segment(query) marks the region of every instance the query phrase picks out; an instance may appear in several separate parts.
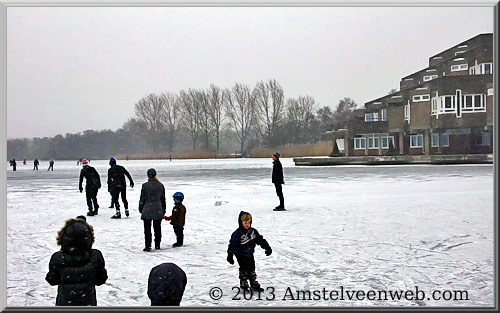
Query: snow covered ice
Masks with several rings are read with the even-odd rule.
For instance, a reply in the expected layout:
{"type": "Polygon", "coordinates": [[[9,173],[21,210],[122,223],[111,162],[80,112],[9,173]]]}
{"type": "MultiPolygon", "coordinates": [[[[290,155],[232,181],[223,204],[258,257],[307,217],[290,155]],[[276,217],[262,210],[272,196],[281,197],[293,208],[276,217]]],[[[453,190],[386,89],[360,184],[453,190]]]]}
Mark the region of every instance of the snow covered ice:
{"type": "MultiPolygon", "coordinates": [[[[100,173],[103,186],[98,193],[99,215],[86,219],[94,228],[96,240],[93,247],[102,251],[109,277],[106,284],[96,287],[98,306],[150,306],[146,282],[152,266],[165,262],[174,262],[186,272],[188,281],[181,306],[381,306],[392,305],[415,306],[493,306],[493,201],[493,165],[296,167],[291,159],[282,159],[286,183],[283,187],[287,212],[272,212],[278,201],[271,181],[272,163],[270,159],[168,160],[117,161],[131,173],[135,183],[135,188],[127,187],[130,215],[119,220],[110,219],[116,210],[108,208],[111,199],[106,187],[108,165],[106,160],[93,160],[90,164],[100,173]],[[149,253],[143,252],[144,242],[143,226],[138,209],[141,184],[147,181],[146,170],[154,167],[167,193],[167,214],[171,213],[173,192],[184,192],[187,209],[184,248],[171,248],[176,238],[169,222],[162,222],[162,250],[149,253]],[[263,287],[275,287],[276,300],[231,300],[236,293],[232,288],[239,284],[237,264],[229,265],[226,260],[226,252],[231,233],[238,227],[237,218],[241,209],[253,214],[253,225],[272,246],[273,254],[267,257],[258,245],[255,254],[257,278],[263,287]],[[418,288],[427,294],[434,290],[468,290],[470,301],[406,301],[351,300],[339,301],[282,301],[287,287],[297,290],[337,290],[341,287],[352,290],[402,290],[418,288]],[[209,295],[211,287],[220,287],[225,295],[219,300],[212,300],[209,295]]],[[[54,172],[47,172],[48,162],[41,161],[40,171],[32,171],[32,164],[19,164],[16,173],[7,165],[7,306],[54,306],[58,288],[45,282],[50,256],[59,249],[54,238],[66,219],[87,213],[85,194],[78,191],[79,166],[73,161],[55,161],[54,172]]]]}

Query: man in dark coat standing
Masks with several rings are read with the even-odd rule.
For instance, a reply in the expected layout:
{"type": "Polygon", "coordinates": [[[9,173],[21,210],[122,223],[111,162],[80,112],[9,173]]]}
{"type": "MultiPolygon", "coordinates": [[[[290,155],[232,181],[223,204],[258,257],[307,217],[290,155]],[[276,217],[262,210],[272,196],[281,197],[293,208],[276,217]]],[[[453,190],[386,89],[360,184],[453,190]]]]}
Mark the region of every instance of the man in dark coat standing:
{"type": "Polygon", "coordinates": [[[35,159],[34,162],[34,166],[33,170],[37,170],[38,172],[38,167],[39,163],[38,159],[35,159]]]}
{"type": "Polygon", "coordinates": [[[79,188],[80,192],[84,192],[83,191],[82,183],[85,176],[86,182],[85,190],[86,192],[86,199],[88,207],[88,211],[87,215],[90,216],[98,215],[98,210],[99,206],[97,202],[97,195],[98,191],[101,187],[101,183],[99,174],[93,167],[89,166],[87,160],[83,159],[82,162],[83,167],[81,170],[79,180],[79,188]]]}
{"type": "Polygon", "coordinates": [[[282,165],[279,159],[281,153],[277,152],[275,153],[274,153],[272,157],[273,161],[272,182],[275,186],[277,196],[279,197],[280,203],[280,204],[272,210],[276,211],[283,211],[285,210],[284,203],[284,199],[282,189],[282,184],[284,184],[284,179],[282,165]]]}
{"type": "Polygon", "coordinates": [[[112,198],[112,202],[116,209],[116,214],[110,218],[121,218],[120,206],[118,201],[120,193],[125,210],[125,213],[127,217],[129,216],[128,203],[126,196],[126,184],[125,177],[126,175],[130,182],[130,187],[134,188],[134,183],[132,178],[128,171],[122,166],[116,164],[116,160],[111,156],[109,163],[111,167],[109,168],[108,173],[108,177],[107,182],[108,186],[108,190],[111,194],[112,198]]]}
{"type": "Polygon", "coordinates": [[[164,218],[166,210],[165,189],[163,184],[159,182],[158,177],[157,179],[155,169],[149,169],[147,172],[148,181],[142,185],[142,186],[139,204],[139,211],[144,224],[145,247],[142,251],[150,252],[151,250],[152,236],[151,231],[151,224],[153,223],[155,242],[155,249],[159,251],[161,240],[161,222],[164,218]]]}
{"type": "Polygon", "coordinates": [[[12,161],[12,164],[11,164],[13,168],[13,171],[16,171],[16,168],[17,164],[14,158],[12,161]]]}

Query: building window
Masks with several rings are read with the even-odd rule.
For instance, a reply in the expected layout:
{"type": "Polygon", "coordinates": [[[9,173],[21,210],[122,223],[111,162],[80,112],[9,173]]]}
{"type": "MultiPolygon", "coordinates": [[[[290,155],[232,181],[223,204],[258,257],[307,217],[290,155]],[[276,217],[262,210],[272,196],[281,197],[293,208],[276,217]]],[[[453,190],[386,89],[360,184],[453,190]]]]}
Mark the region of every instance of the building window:
{"type": "Polygon", "coordinates": [[[381,121],[387,121],[387,110],[385,109],[381,109],[380,113],[381,117],[381,121]]]}
{"type": "Polygon", "coordinates": [[[371,149],[375,149],[379,148],[379,138],[378,134],[369,134],[367,135],[368,141],[368,148],[371,149]]]}
{"type": "Polygon", "coordinates": [[[451,69],[452,73],[454,71],[458,71],[467,70],[468,68],[468,64],[461,64],[457,65],[453,65],[452,64],[451,69]]]}
{"type": "Polygon", "coordinates": [[[479,74],[493,74],[493,72],[492,63],[483,63],[479,65],[480,71],[479,69],[479,74]]]}
{"type": "Polygon", "coordinates": [[[413,98],[413,102],[429,101],[430,99],[430,95],[428,94],[424,94],[426,95],[414,95],[413,98]]]}
{"type": "Polygon", "coordinates": [[[413,148],[422,148],[423,146],[423,135],[419,134],[421,135],[411,135],[410,138],[410,147],[413,148]]]}
{"type": "Polygon", "coordinates": [[[455,53],[455,57],[456,56],[465,52],[466,51],[456,51],[455,53]]]}
{"type": "Polygon", "coordinates": [[[441,98],[441,102],[440,111],[443,112],[455,112],[455,105],[454,96],[442,96],[441,98]]]}
{"type": "Polygon", "coordinates": [[[429,81],[438,77],[437,75],[427,75],[423,77],[423,81],[429,81]]]}
{"type": "Polygon", "coordinates": [[[375,113],[369,113],[365,114],[365,122],[373,122],[378,121],[378,113],[374,112],[375,113]]]}
{"type": "Polygon", "coordinates": [[[433,97],[431,100],[431,114],[433,115],[437,114],[438,110],[438,106],[437,106],[439,97],[433,97]]]}
{"type": "Polygon", "coordinates": [[[431,140],[431,146],[434,147],[438,147],[439,145],[439,133],[432,133],[431,140]]]}
{"type": "Polygon", "coordinates": [[[475,75],[476,73],[476,66],[473,66],[469,68],[469,74],[471,75],[475,75]]]}
{"type": "Polygon", "coordinates": [[[484,145],[490,145],[491,143],[490,139],[491,141],[490,133],[488,132],[482,132],[482,136],[481,137],[482,141],[481,144],[484,145]]]}
{"type": "Polygon", "coordinates": [[[485,105],[486,103],[484,94],[476,94],[472,95],[468,94],[462,96],[462,111],[467,112],[481,111],[485,111],[485,105]]]}
{"type": "Polygon", "coordinates": [[[404,118],[405,120],[409,120],[410,118],[410,105],[408,104],[404,106],[404,118]]]}
{"type": "Polygon", "coordinates": [[[444,147],[448,147],[449,145],[449,134],[445,133],[442,136],[442,146],[444,147]]]}
{"type": "Polygon", "coordinates": [[[354,148],[357,149],[365,149],[366,147],[366,138],[363,136],[357,136],[354,140],[355,145],[354,148]]]}
{"type": "Polygon", "coordinates": [[[393,147],[395,147],[394,144],[394,136],[389,136],[386,134],[385,133],[382,137],[382,148],[386,149],[390,148],[389,147],[390,142],[392,142],[393,147]]]}

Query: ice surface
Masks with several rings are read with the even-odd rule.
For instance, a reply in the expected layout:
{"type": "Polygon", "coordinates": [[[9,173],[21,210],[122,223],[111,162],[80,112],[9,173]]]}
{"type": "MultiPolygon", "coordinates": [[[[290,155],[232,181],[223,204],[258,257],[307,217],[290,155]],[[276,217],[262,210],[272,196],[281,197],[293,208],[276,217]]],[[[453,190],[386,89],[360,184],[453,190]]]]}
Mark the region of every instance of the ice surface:
{"type": "MultiPolygon", "coordinates": [[[[163,262],[174,262],[187,272],[188,282],[181,306],[304,306],[379,306],[392,305],[415,306],[493,306],[493,165],[452,165],[296,167],[291,159],[282,159],[286,183],[283,188],[287,212],[272,212],[278,201],[271,181],[272,159],[228,159],[223,160],[183,160],[117,161],[128,169],[136,183],[134,188],[126,188],[132,216],[118,220],[110,219],[115,209],[109,209],[110,197],[106,187],[107,161],[90,161],[100,174],[103,186],[98,195],[99,215],[86,220],[94,226],[96,241],[93,247],[103,252],[109,277],[106,285],[96,287],[98,306],[149,306],[147,283],[150,268],[163,262]],[[162,250],[149,253],[142,252],[144,245],[143,225],[137,208],[142,183],[146,182],[146,170],[155,167],[167,193],[167,213],[173,205],[171,195],[178,190],[184,192],[187,211],[184,248],[172,248],[175,237],[171,224],[162,222],[162,250]],[[237,228],[237,218],[241,209],[251,212],[254,218],[253,226],[269,241],[274,253],[268,258],[258,246],[255,255],[257,276],[263,287],[275,287],[276,300],[231,300],[236,293],[232,288],[238,285],[238,266],[226,263],[226,250],[231,233],[237,228]],[[287,287],[297,290],[339,290],[340,286],[352,290],[402,290],[418,288],[427,292],[434,290],[468,290],[470,301],[380,301],[376,300],[314,301],[282,301],[287,287]],[[212,300],[209,295],[211,287],[220,287],[225,295],[219,300],[212,300]]],[[[57,289],[45,281],[50,256],[58,249],[55,238],[65,220],[87,212],[85,194],[78,191],[78,179],[80,168],[75,161],[56,161],[53,172],[47,172],[48,163],[42,160],[39,172],[32,171],[32,165],[19,164],[15,173],[7,166],[7,306],[54,306],[57,289]]]]}

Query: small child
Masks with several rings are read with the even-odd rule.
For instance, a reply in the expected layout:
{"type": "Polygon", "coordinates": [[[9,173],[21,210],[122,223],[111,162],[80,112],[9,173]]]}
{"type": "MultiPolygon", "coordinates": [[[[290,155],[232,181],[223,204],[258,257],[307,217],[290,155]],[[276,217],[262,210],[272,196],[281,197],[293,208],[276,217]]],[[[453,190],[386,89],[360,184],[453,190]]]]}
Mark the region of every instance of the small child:
{"type": "Polygon", "coordinates": [[[87,223],[84,216],[80,216],[75,219],[69,219],[58,233],[57,240],[57,244],[61,246],[61,250],[53,254],[49,263],[49,271],[46,276],[46,280],[51,286],[58,285],[58,292],[56,300],[56,306],[97,306],[95,286],[103,285],[108,278],[104,259],[100,251],[91,247],[94,242],[94,234],[93,227],[87,223]]]}
{"type": "Polygon", "coordinates": [[[173,196],[174,202],[175,204],[172,210],[172,215],[163,217],[166,220],[170,220],[176,235],[176,243],[173,244],[173,247],[182,247],[183,243],[184,234],[183,236],[183,230],[185,223],[186,208],[182,203],[184,199],[184,196],[182,192],[176,192],[173,196]]]}
{"type": "Polygon", "coordinates": [[[149,275],[147,293],[151,301],[151,306],[179,306],[187,283],[187,277],[184,271],[174,263],[162,263],[152,268],[149,275]]]}
{"type": "Polygon", "coordinates": [[[261,289],[260,285],[256,279],[254,254],[255,244],[260,245],[265,250],[265,254],[269,257],[272,253],[272,250],[269,244],[257,230],[251,227],[252,219],[251,214],[243,211],[241,211],[238,218],[239,228],[232,233],[227,252],[228,252],[227,260],[230,264],[234,264],[233,254],[235,255],[239,265],[239,271],[240,287],[245,289],[249,288],[248,279],[250,280],[250,287],[257,289],[261,289]]]}

